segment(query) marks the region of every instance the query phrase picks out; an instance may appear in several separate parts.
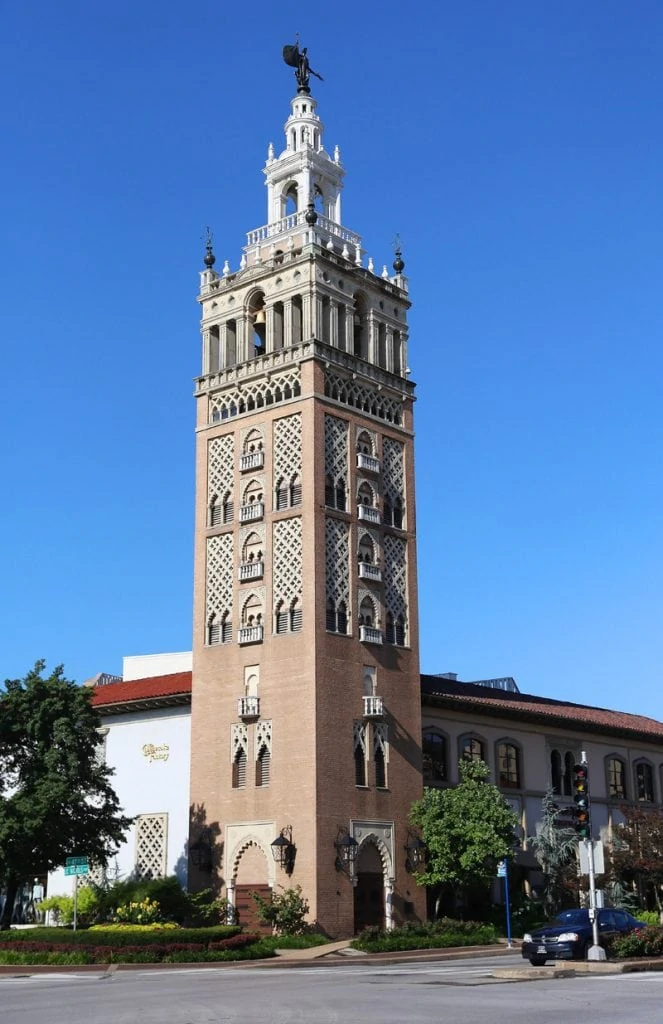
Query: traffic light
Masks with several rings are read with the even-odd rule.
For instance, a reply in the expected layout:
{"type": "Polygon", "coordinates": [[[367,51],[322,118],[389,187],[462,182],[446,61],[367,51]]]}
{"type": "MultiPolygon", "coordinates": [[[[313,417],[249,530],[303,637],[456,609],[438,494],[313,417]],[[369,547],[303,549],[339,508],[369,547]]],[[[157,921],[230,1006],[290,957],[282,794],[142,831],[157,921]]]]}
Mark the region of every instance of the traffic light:
{"type": "Polygon", "coordinates": [[[581,840],[591,839],[590,802],[588,768],[586,764],[579,763],[574,765],[573,776],[575,832],[581,840]]]}

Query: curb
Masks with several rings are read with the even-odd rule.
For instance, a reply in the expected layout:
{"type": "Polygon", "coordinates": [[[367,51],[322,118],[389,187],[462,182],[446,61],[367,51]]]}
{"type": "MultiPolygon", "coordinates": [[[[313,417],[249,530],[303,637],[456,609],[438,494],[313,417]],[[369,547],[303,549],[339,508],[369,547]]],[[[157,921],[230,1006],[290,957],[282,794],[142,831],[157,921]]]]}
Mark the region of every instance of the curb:
{"type": "Polygon", "coordinates": [[[663,960],[658,959],[654,960],[631,960],[619,962],[579,962],[563,966],[540,967],[522,968],[498,968],[492,972],[492,977],[499,980],[525,981],[546,980],[553,978],[571,978],[584,976],[588,974],[613,975],[663,971],[663,960]]]}

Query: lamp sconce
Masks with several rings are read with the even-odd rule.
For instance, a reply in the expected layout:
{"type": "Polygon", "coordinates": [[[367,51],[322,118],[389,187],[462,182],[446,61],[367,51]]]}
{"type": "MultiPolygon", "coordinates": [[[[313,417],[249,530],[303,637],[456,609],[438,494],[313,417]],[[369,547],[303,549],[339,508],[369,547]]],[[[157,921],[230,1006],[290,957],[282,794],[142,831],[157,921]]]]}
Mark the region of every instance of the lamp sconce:
{"type": "Polygon", "coordinates": [[[353,868],[358,853],[359,845],[354,837],[350,835],[346,828],[339,826],[337,837],[334,843],[336,854],[335,866],[337,871],[343,871],[351,875],[353,874],[353,868]]]}
{"type": "Polygon", "coordinates": [[[426,844],[418,834],[408,831],[407,841],[404,848],[406,853],[406,870],[411,873],[416,871],[425,863],[427,850],[426,844]]]}
{"type": "Polygon", "coordinates": [[[204,873],[210,873],[213,865],[212,850],[212,838],[210,829],[203,829],[195,843],[192,843],[189,851],[192,864],[200,871],[204,873]]]}
{"type": "Polygon", "coordinates": [[[289,825],[284,827],[276,838],[271,844],[271,848],[274,860],[288,875],[292,874],[294,867],[296,848],[292,841],[292,826],[289,825]]]}

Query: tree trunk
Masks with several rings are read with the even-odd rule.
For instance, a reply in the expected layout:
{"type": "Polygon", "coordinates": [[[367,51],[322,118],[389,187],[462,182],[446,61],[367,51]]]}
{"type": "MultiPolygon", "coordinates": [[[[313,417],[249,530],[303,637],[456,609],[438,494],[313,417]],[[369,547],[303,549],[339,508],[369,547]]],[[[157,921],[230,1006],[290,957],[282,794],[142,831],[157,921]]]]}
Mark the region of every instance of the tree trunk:
{"type": "Polygon", "coordinates": [[[9,875],[6,881],[6,891],[4,907],[0,921],[0,931],[8,930],[11,925],[15,901],[19,888],[19,882],[16,876],[9,875]]]}

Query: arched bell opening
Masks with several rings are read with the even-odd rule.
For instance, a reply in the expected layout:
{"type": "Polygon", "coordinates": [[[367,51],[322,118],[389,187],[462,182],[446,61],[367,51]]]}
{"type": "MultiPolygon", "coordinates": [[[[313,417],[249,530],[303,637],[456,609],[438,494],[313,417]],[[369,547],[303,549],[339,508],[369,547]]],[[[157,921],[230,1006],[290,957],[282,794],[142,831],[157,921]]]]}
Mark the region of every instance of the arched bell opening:
{"type": "Polygon", "coordinates": [[[265,297],[263,292],[256,292],[251,298],[248,309],[248,316],[250,328],[253,351],[249,351],[249,358],[253,358],[265,354],[266,348],[266,320],[265,297]]]}

